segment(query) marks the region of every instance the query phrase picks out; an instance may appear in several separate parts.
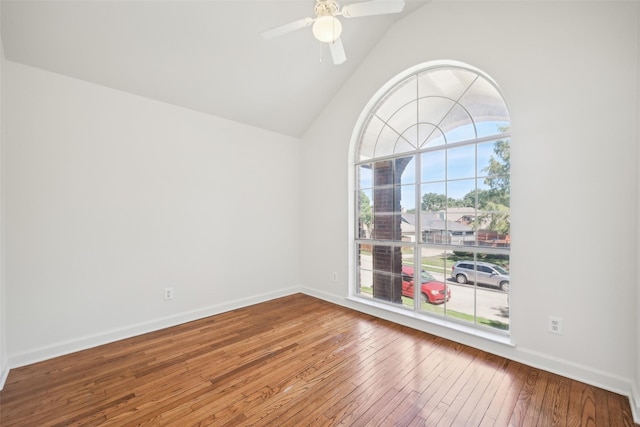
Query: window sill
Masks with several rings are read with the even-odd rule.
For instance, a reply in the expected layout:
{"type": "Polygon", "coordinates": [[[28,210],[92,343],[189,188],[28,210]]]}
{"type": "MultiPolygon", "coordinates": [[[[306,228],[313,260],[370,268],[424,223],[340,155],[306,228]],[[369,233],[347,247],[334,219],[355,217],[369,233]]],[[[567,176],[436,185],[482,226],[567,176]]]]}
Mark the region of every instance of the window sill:
{"type": "MultiPolygon", "coordinates": [[[[414,319],[429,325],[434,325],[477,337],[493,342],[511,347],[515,347],[511,340],[510,336],[506,333],[495,332],[466,325],[456,321],[434,316],[418,313],[392,305],[356,296],[349,296],[346,300],[359,304],[402,316],[408,319],[414,319]]],[[[405,326],[413,327],[412,325],[406,324],[405,326]]],[[[419,329],[429,333],[420,327],[419,329]]]]}

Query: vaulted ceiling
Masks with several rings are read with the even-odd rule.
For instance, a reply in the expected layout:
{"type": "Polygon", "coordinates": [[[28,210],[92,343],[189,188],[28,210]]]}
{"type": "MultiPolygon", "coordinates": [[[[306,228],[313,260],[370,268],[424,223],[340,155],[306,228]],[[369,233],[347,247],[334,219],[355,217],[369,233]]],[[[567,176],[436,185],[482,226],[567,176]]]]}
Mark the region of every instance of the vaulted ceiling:
{"type": "Polygon", "coordinates": [[[6,59],[83,80],[299,138],[390,27],[398,20],[425,4],[429,0],[408,0],[401,14],[344,19],[342,39],[348,60],[342,65],[333,65],[328,47],[313,38],[310,27],[270,40],[262,40],[260,32],[305,17],[313,17],[314,0],[120,1],[65,1],[53,0],[37,1],[3,0],[1,6],[2,40],[6,59]]]}

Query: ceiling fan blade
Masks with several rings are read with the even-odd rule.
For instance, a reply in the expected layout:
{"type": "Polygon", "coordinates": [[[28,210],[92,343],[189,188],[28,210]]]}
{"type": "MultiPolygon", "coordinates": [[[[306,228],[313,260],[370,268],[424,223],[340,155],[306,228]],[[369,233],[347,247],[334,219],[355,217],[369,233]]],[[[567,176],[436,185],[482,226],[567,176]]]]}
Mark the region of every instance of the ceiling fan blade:
{"type": "Polygon", "coordinates": [[[402,11],[405,4],[405,0],[371,0],[369,1],[347,5],[342,8],[341,14],[346,18],[350,18],[368,16],[377,15],[398,13],[402,11]]]}
{"type": "Polygon", "coordinates": [[[261,37],[266,40],[281,36],[288,33],[311,25],[315,21],[311,18],[304,18],[281,26],[279,26],[261,33],[260,34],[261,37]]]}
{"type": "Polygon", "coordinates": [[[329,43],[330,50],[332,58],[334,65],[340,65],[346,61],[346,56],[342,42],[340,38],[337,38],[333,43],[329,43]]]}

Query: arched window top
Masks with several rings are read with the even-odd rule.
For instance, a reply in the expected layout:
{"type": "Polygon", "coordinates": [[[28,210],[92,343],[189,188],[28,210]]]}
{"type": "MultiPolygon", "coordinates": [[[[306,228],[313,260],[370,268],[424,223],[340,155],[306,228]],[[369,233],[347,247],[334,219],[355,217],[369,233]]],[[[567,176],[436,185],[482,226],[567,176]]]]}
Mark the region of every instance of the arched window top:
{"type": "Polygon", "coordinates": [[[424,64],[407,71],[407,75],[399,76],[400,80],[395,80],[392,87],[382,89],[374,100],[359,137],[355,161],[362,161],[416,151],[425,150],[433,147],[465,141],[487,138],[504,133],[510,122],[508,109],[500,92],[492,80],[478,70],[455,63],[432,65],[424,64]]]}

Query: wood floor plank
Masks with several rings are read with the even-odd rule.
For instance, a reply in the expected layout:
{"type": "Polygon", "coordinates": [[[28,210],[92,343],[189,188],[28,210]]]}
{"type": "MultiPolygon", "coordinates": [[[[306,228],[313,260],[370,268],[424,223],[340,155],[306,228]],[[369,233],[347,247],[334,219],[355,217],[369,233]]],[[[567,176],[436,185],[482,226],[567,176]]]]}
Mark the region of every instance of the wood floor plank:
{"type": "Polygon", "coordinates": [[[483,395],[486,393],[488,387],[496,373],[496,367],[491,363],[496,356],[489,354],[485,354],[483,358],[479,359],[479,363],[474,363],[475,367],[473,370],[473,374],[457,395],[455,400],[449,404],[449,408],[445,416],[446,419],[453,419],[453,424],[458,425],[477,425],[477,423],[469,423],[476,408],[483,395]]]}
{"type": "Polygon", "coordinates": [[[489,406],[483,419],[487,418],[487,424],[492,425],[507,425],[512,416],[516,406],[522,389],[526,381],[529,368],[517,362],[509,362],[505,369],[506,374],[503,380],[489,406]],[[493,424],[490,421],[495,420],[493,424]]]}
{"type": "MultiPolygon", "coordinates": [[[[481,425],[487,414],[492,401],[495,400],[500,386],[508,374],[506,369],[508,365],[508,360],[495,356],[491,357],[491,368],[493,373],[484,391],[480,390],[480,387],[477,388],[477,392],[481,392],[476,404],[472,411],[464,418],[458,417],[458,418],[465,420],[464,425],[469,426],[477,426],[481,425]]],[[[489,421],[490,417],[487,417],[487,421],[489,421]]]]}
{"type": "Polygon", "coordinates": [[[529,368],[527,371],[526,379],[519,394],[510,419],[509,424],[519,426],[524,426],[526,422],[526,415],[529,409],[533,406],[532,402],[536,388],[538,378],[541,372],[535,369],[529,368]]]}
{"type": "Polygon", "coordinates": [[[549,426],[564,426],[566,422],[567,411],[569,402],[569,387],[570,385],[568,380],[557,375],[550,375],[548,379],[546,389],[542,401],[542,406],[540,412],[540,419],[548,420],[549,426]]]}
{"type": "Polygon", "coordinates": [[[339,425],[370,426],[452,425],[457,426],[634,426],[629,403],[625,397],[449,341],[300,294],[274,300],[12,370],[0,395],[0,423],[1,427],[102,426],[332,426],[339,425]]]}

